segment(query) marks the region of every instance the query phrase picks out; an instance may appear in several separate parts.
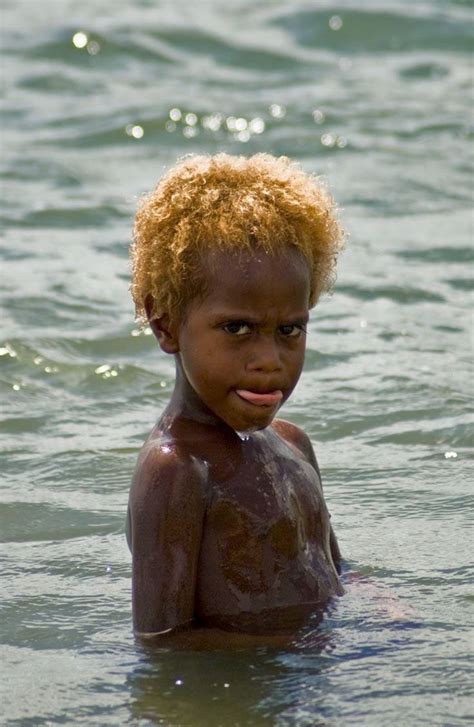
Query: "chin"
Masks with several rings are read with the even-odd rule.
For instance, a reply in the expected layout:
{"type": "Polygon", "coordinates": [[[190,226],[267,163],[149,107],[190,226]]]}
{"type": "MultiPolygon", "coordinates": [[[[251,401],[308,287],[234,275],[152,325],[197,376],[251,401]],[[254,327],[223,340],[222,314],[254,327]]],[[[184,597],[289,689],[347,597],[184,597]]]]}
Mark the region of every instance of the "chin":
{"type": "Polygon", "coordinates": [[[235,422],[233,423],[228,422],[229,426],[236,431],[242,433],[251,433],[262,430],[268,427],[272,422],[274,418],[274,415],[266,417],[267,418],[256,421],[235,422]]]}

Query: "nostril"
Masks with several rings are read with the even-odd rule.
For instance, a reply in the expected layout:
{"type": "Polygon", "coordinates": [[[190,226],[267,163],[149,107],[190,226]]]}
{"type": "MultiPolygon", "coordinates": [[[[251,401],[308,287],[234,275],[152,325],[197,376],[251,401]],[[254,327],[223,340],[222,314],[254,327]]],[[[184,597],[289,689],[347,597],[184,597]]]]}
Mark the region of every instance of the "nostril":
{"type": "Polygon", "coordinates": [[[249,370],[256,371],[274,372],[280,370],[282,366],[279,352],[275,345],[270,344],[268,345],[259,347],[258,351],[254,351],[253,355],[250,359],[248,365],[249,370]]]}

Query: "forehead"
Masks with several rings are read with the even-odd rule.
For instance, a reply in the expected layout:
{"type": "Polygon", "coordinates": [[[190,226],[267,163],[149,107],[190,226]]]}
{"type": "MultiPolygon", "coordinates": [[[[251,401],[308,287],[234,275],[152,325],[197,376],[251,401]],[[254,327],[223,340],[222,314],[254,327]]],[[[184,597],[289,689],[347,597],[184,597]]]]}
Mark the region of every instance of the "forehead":
{"type": "Polygon", "coordinates": [[[303,312],[307,310],[310,292],[310,273],[308,264],[303,255],[295,248],[289,247],[276,255],[269,254],[259,249],[248,251],[225,251],[219,250],[205,253],[202,259],[206,292],[203,302],[227,308],[237,307],[241,310],[245,310],[273,308],[280,311],[303,312]]]}

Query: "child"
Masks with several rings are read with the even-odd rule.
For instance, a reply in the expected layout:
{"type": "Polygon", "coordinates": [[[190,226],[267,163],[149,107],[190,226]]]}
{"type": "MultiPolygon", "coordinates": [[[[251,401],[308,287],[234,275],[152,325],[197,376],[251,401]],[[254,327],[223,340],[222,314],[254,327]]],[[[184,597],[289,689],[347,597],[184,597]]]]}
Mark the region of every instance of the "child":
{"type": "Polygon", "coordinates": [[[338,576],[340,555],[323,495],[318,466],[309,438],[299,427],[274,417],[297,383],[303,368],[308,311],[333,281],[336,257],[344,241],[332,201],[325,189],[286,158],[260,154],[247,158],[223,155],[187,157],[172,169],[138,208],[134,233],[132,291],[138,317],[149,324],[162,350],[176,359],[176,379],[172,398],[141,451],[130,493],[128,524],[133,561],[133,618],[135,633],[144,637],[191,629],[217,629],[254,635],[294,631],[310,613],[324,608],[332,597],[343,592],[338,576]]]}

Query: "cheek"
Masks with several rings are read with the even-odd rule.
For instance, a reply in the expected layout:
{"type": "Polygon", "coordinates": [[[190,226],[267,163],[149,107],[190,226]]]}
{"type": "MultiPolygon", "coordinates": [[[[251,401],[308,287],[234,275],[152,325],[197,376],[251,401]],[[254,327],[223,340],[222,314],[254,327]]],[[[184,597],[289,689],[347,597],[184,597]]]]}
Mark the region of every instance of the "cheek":
{"type": "Polygon", "coordinates": [[[290,365],[297,366],[302,366],[304,362],[305,353],[306,349],[306,343],[305,339],[299,339],[292,344],[294,345],[288,346],[286,352],[286,357],[290,365]]]}
{"type": "Polygon", "coordinates": [[[195,386],[204,386],[211,388],[218,385],[218,374],[226,368],[219,360],[215,347],[208,345],[201,345],[197,347],[191,344],[188,346],[183,346],[181,350],[181,363],[188,379],[195,386]]]}
{"type": "Polygon", "coordinates": [[[298,379],[302,372],[304,364],[305,356],[305,348],[303,345],[298,351],[294,352],[289,363],[289,367],[292,373],[292,377],[298,379]]]}

